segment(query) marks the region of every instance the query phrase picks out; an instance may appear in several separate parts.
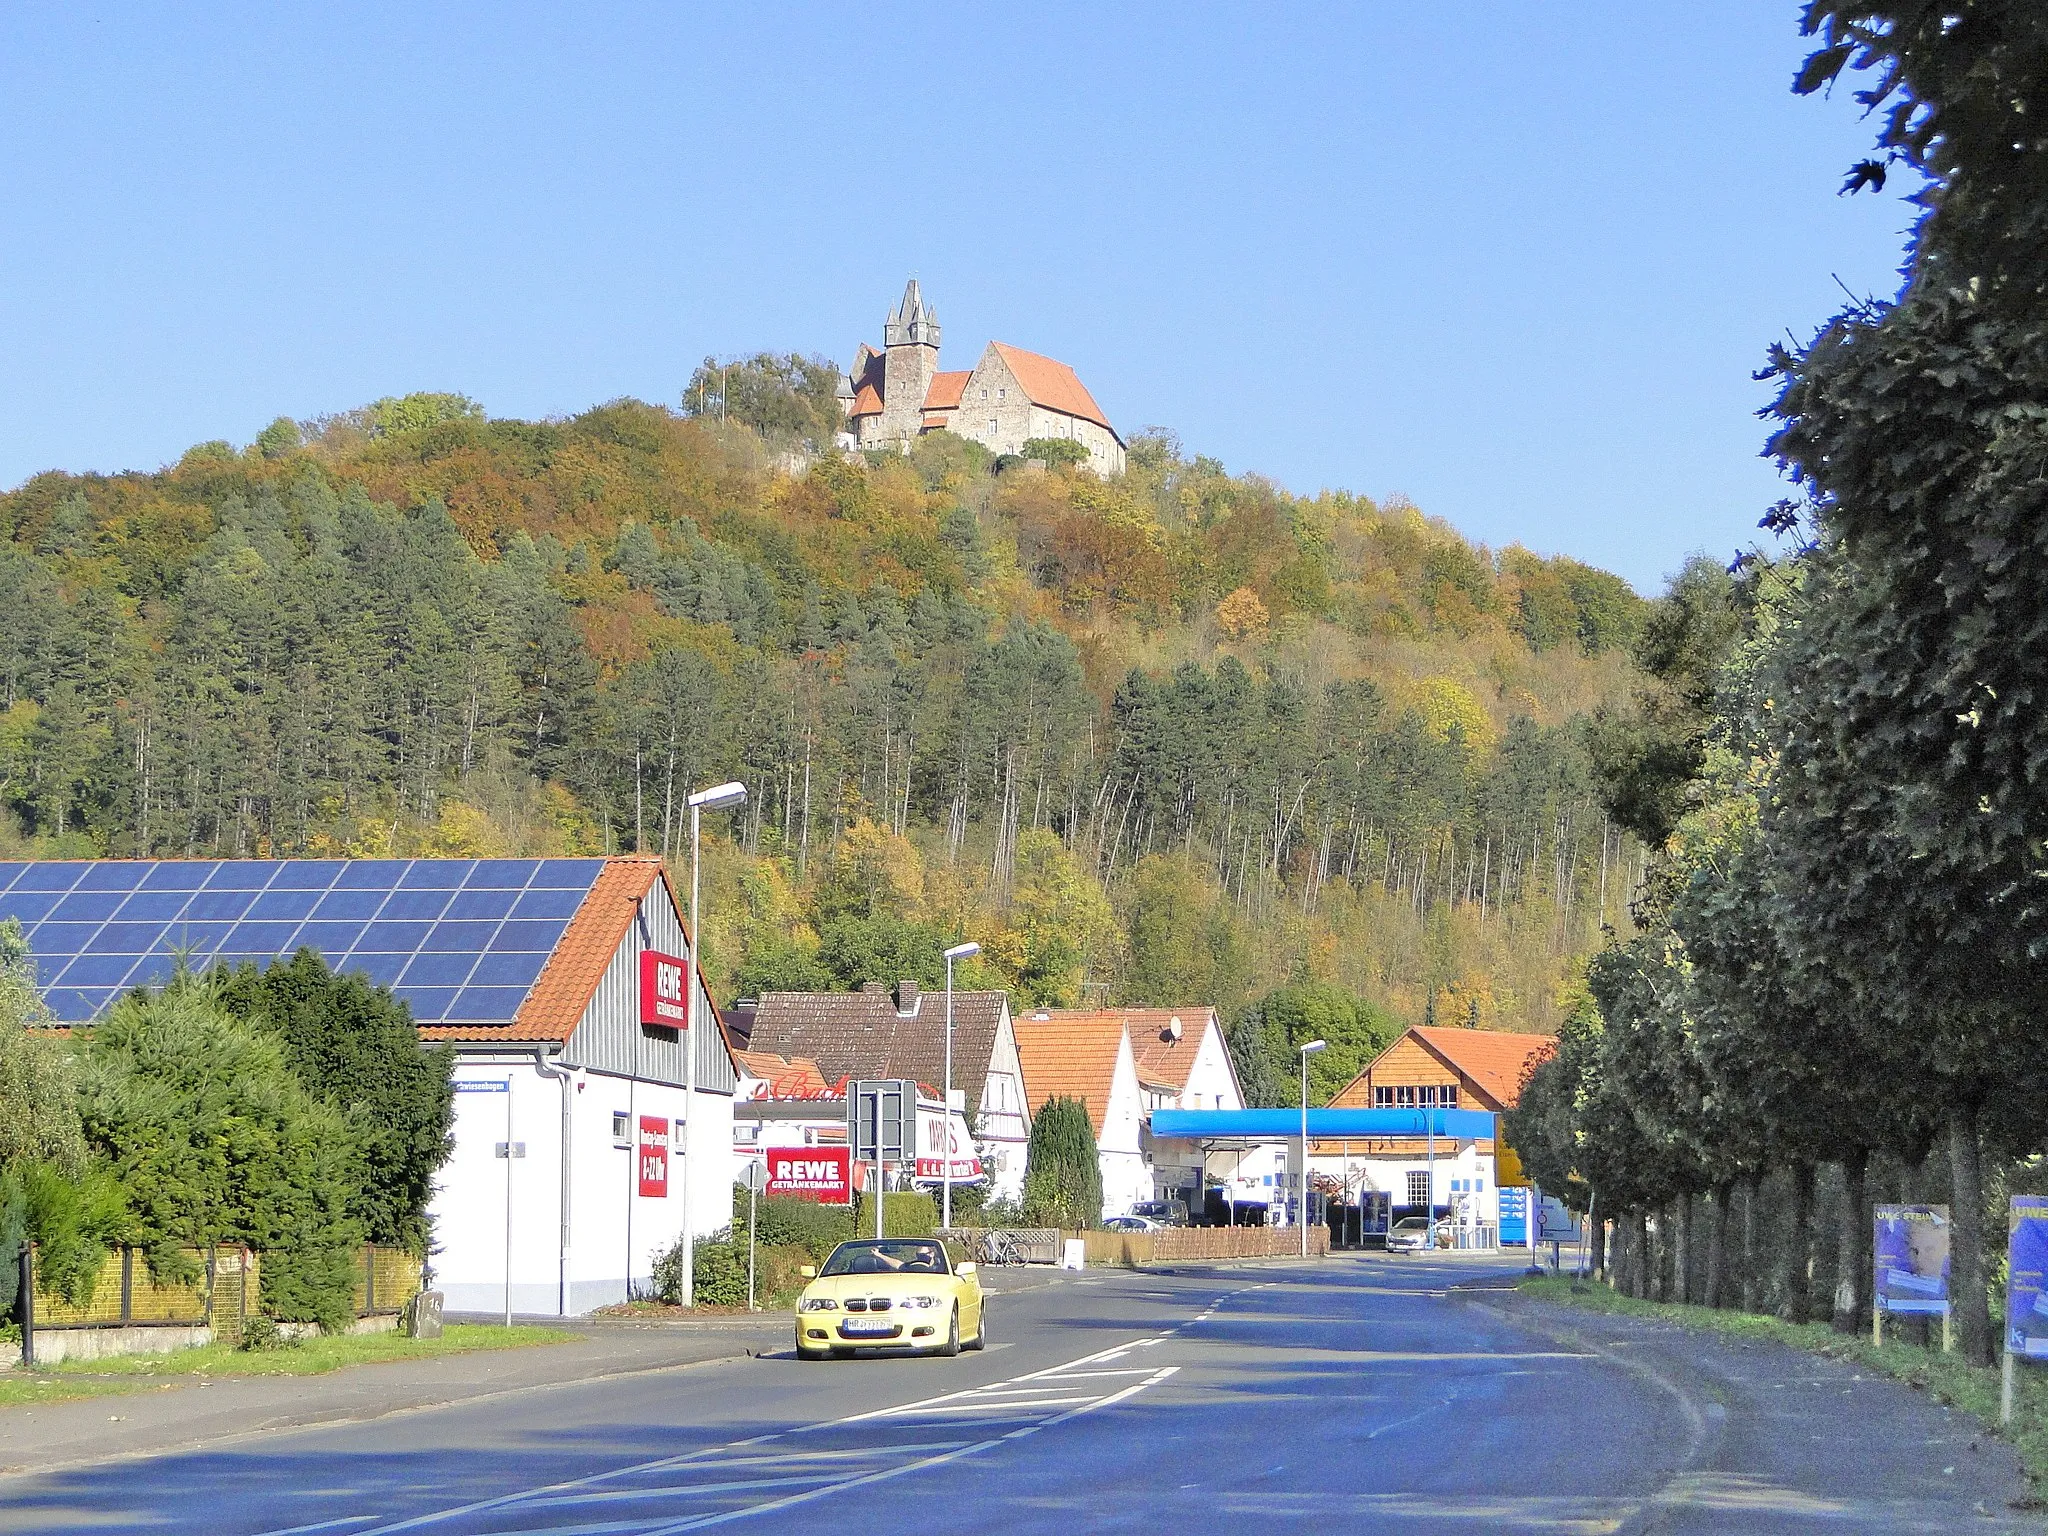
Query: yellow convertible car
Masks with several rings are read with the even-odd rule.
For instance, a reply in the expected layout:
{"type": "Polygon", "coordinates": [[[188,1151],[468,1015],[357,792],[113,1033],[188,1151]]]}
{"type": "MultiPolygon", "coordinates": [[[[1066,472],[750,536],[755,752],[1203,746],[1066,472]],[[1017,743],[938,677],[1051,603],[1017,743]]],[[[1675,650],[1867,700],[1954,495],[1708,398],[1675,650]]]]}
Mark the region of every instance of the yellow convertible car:
{"type": "Polygon", "coordinates": [[[806,1265],[799,1273],[809,1281],[796,1304],[795,1343],[799,1359],[848,1358],[859,1348],[912,1349],[950,1356],[986,1347],[987,1333],[983,1294],[973,1262],[953,1266],[942,1243],[932,1239],[887,1238],[839,1243],[819,1270],[806,1265]]]}

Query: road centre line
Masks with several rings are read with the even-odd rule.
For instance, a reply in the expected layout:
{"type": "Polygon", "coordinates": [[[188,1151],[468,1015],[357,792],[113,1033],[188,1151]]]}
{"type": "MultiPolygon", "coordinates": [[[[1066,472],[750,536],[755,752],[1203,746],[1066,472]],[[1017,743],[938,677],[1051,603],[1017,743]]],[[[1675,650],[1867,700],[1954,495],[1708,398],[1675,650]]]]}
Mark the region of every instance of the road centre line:
{"type": "Polygon", "coordinates": [[[1173,1375],[1179,1367],[1166,1367],[1108,1397],[1088,1403],[1065,1414],[935,1456],[838,1483],[830,1484],[776,1501],[744,1509],[715,1513],[645,1531],[642,1536],[674,1536],[759,1515],[776,1513],[835,1493],[845,1492],[951,1462],[1064,1423],[1085,1414],[1124,1400],[1173,1375]]]}

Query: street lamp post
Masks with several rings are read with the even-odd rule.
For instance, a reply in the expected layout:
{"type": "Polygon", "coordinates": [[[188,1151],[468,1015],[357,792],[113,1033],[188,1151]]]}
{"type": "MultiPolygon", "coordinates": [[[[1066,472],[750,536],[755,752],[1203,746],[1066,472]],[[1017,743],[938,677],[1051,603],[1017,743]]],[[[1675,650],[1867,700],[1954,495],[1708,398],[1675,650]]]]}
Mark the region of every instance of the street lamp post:
{"type": "Polygon", "coordinates": [[[682,1147],[682,1306],[694,1305],[694,1239],[691,1190],[695,1172],[696,1064],[700,1041],[698,1007],[701,973],[701,913],[700,908],[701,814],[705,809],[722,810],[744,805],[748,793],[744,783],[730,782],[695,792],[687,800],[691,821],[691,874],[689,956],[691,974],[686,979],[685,1096],[682,1147]]]}
{"type": "Polygon", "coordinates": [[[946,964],[946,1000],[944,1058],[944,1098],[942,1155],[944,1159],[942,1170],[942,1228],[950,1230],[952,1224],[951,1187],[951,1100],[953,1088],[954,966],[956,961],[970,958],[980,953],[979,942],[967,941],[946,950],[942,954],[946,964]]]}
{"type": "Polygon", "coordinates": [[[1327,1048],[1327,1042],[1319,1039],[1302,1044],[1299,1048],[1300,1063],[1301,1117],[1300,1145],[1301,1149],[1298,1219],[1300,1224],[1300,1257],[1308,1258],[1308,1182],[1309,1160],[1308,1121],[1308,1057],[1327,1048]]]}

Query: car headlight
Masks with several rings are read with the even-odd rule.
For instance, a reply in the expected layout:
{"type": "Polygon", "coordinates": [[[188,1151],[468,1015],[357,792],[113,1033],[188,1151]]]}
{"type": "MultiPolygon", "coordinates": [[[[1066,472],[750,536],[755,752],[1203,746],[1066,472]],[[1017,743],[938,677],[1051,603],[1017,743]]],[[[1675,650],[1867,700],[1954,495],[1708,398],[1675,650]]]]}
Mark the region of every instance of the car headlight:
{"type": "Polygon", "coordinates": [[[910,1309],[930,1309],[940,1305],[940,1300],[937,1296],[920,1295],[903,1298],[900,1304],[904,1307],[910,1309]]]}
{"type": "Polygon", "coordinates": [[[800,1299],[799,1312],[820,1312],[838,1309],[837,1301],[828,1297],[807,1297],[800,1299]]]}

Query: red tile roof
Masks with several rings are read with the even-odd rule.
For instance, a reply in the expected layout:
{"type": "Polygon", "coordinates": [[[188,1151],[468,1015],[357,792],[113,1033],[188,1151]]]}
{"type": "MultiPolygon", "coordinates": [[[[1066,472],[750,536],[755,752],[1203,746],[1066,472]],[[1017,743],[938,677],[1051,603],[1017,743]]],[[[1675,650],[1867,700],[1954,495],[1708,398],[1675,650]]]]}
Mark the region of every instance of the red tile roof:
{"type": "Polygon", "coordinates": [[[1555,1050],[1553,1036],[1467,1028],[1415,1027],[1409,1033],[1441,1060],[1473,1081],[1502,1108],[1513,1108],[1518,1101],[1520,1086],[1530,1065],[1555,1050]]]}
{"type": "Polygon", "coordinates": [[[1027,1102],[1034,1117],[1051,1098],[1079,1098],[1086,1106],[1097,1137],[1102,1135],[1125,1029],[1121,1016],[1113,1014],[1082,1014],[1071,1018],[1043,1019],[1023,1015],[1014,1022],[1027,1102]]]}
{"type": "Polygon", "coordinates": [[[928,411],[956,409],[960,406],[967,382],[971,375],[971,371],[935,372],[928,389],[922,408],[928,411]]]}
{"type": "Polygon", "coordinates": [[[1115,430],[1071,367],[1056,360],[998,342],[991,342],[992,346],[1003,359],[1029,400],[1038,405],[1098,424],[1116,436],[1115,430]]]}
{"type": "Polygon", "coordinates": [[[1189,1074],[1201,1046],[1205,1028],[1218,1027],[1213,1008],[1204,1005],[1176,1008],[1137,1008],[1102,1010],[1034,1009],[1028,1015],[1034,1019],[1042,1014],[1051,1020],[1120,1019],[1127,1027],[1139,1076],[1150,1084],[1167,1087],[1177,1094],[1185,1091],[1189,1074]],[[1182,1026],[1179,1039],[1173,1039],[1168,1025],[1177,1018],[1182,1026]]]}
{"type": "MultiPolygon", "coordinates": [[[[813,1058],[828,1082],[844,1077],[907,1077],[936,1088],[944,1081],[945,994],[920,993],[905,1018],[886,983],[870,983],[860,991],[847,993],[765,992],[758,1001],[750,1042],[750,1050],[813,1058]]],[[[968,1115],[975,1115],[995,1051],[1007,994],[1000,992],[958,992],[954,993],[953,1087],[964,1091],[968,1115]]]]}
{"type": "Polygon", "coordinates": [[[849,419],[870,415],[880,415],[883,409],[881,395],[873,384],[863,383],[859,390],[849,413],[849,419]]]}
{"type": "Polygon", "coordinates": [[[824,1094],[832,1088],[815,1061],[805,1057],[789,1058],[773,1052],[736,1050],[732,1053],[741,1073],[766,1083],[770,1097],[813,1098],[824,1094]]]}

